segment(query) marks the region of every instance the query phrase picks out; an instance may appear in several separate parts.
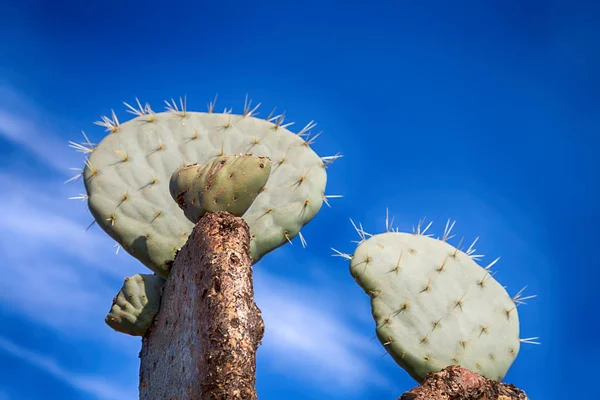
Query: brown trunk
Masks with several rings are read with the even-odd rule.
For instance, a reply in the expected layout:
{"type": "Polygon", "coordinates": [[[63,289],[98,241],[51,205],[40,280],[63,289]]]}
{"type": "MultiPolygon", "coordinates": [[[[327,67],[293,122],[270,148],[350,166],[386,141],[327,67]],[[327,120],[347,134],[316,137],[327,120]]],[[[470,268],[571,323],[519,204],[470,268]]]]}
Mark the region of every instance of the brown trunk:
{"type": "Polygon", "coordinates": [[[257,400],[255,385],[256,352],[264,333],[264,326],[260,311],[254,301],[254,292],[252,278],[252,264],[249,252],[250,239],[248,226],[243,220],[225,212],[207,213],[195,227],[186,244],[178,253],[166,283],[160,311],[151,328],[142,341],[140,376],[140,400],[183,400],[188,399],[209,400],[257,400]]]}
{"type": "Polygon", "coordinates": [[[527,394],[512,385],[503,383],[497,381],[489,380],[469,370],[456,366],[450,366],[435,374],[431,373],[427,375],[423,383],[419,386],[403,394],[398,400],[514,400],[528,400],[527,394]]]}

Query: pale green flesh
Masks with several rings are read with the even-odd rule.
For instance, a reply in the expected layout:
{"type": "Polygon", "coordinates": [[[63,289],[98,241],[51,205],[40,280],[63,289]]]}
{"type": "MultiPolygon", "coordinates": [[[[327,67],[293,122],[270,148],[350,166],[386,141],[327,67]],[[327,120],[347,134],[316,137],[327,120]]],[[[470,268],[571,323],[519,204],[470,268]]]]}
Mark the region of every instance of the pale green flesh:
{"type": "Polygon", "coordinates": [[[421,381],[427,372],[436,372],[452,364],[460,365],[491,379],[501,380],[516,357],[520,348],[518,315],[515,305],[503,287],[470,257],[443,241],[419,235],[395,232],[390,232],[373,236],[359,245],[352,258],[350,272],[357,282],[371,297],[372,313],[377,325],[377,336],[388,352],[415,380],[421,381]],[[483,287],[479,284],[484,279],[483,287]]]}
{"type": "Polygon", "coordinates": [[[188,112],[183,116],[176,113],[167,112],[154,114],[152,122],[147,114],[121,124],[114,133],[109,133],[89,155],[89,165],[83,170],[90,211],[99,225],[127,251],[156,273],[166,277],[177,250],[184,245],[194,225],[188,219],[170,195],[168,186],[171,175],[180,167],[197,163],[206,163],[220,155],[250,154],[267,157],[273,162],[266,186],[243,216],[251,231],[251,254],[255,264],[266,254],[294,238],[305,224],[312,220],[322,206],[327,177],[323,162],[301,137],[273,123],[250,116],[193,112],[188,112]]]}

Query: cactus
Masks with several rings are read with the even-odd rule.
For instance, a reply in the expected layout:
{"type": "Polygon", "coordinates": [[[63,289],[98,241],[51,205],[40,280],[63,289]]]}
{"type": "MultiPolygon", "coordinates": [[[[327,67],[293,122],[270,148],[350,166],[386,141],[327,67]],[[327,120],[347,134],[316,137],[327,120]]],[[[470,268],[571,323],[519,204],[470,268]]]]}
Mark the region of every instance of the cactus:
{"type": "Polygon", "coordinates": [[[180,168],[172,175],[169,186],[171,195],[189,220],[195,224],[206,212],[227,211],[235,216],[241,217],[250,207],[267,182],[271,168],[271,163],[268,158],[249,155],[237,155],[235,156],[220,156],[210,163],[201,165],[196,164],[180,168]]]}
{"type": "Polygon", "coordinates": [[[228,111],[215,114],[213,102],[206,113],[188,111],[182,99],[180,105],[167,103],[167,112],[155,113],[147,104],[143,107],[138,100],[139,109],[127,104],[129,111],[136,117],[122,124],[113,111],[111,118],[105,117],[96,124],[104,126],[109,133],[97,146],[70,142],[72,147],[88,155],[82,172],[68,181],[83,177],[87,194],[75,198],[88,199],[88,205],[95,222],[124,249],[157,274],[166,278],[176,253],[185,243],[194,225],[171,198],[168,185],[174,172],[188,165],[209,163],[220,155],[249,154],[260,157],[268,157],[273,163],[267,183],[243,216],[250,228],[251,238],[250,251],[254,263],[258,262],[264,255],[299,236],[304,246],[305,242],[299,230],[314,218],[329,196],[324,195],[327,178],[325,167],[340,156],[319,157],[310,147],[318,135],[309,138],[311,130],[316,125],[312,122],[295,134],[287,129],[292,123],[284,123],[283,115],[259,119],[253,116],[256,109],[246,102],[243,114],[235,115],[228,111]]]}
{"type": "Polygon", "coordinates": [[[134,336],[144,336],[151,325],[154,318],[159,310],[160,302],[165,281],[162,277],[156,275],[142,274],[137,274],[133,276],[126,278],[122,287],[118,294],[114,297],[111,309],[105,319],[106,324],[116,331],[128,334],[134,336]]]}
{"type": "Polygon", "coordinates": [[[430,225],[422,230],[422,221],[411,235],[388,228],[387,232],[374,235],[366,234],[361,226],[355,227],[362,238],[353,255],[336,252],[350,261],[350,273],[358,284],[371,298],[372,315],[376,323],[376,335],[393,359],[417,381],[421,383],[427,373],[440,371],[449,365],[459,365],[490,379],[499,380],[503,378],[519,352],[521,342],[529,342],[533,339],[519,339],[519,319],[516,307],[526,299],[519,294],[512,299],[506,291],[492,276],[490,269],[498,259],[484,268],[477,264],[473,246],[463,252],[447,242],[453,225],[447,225],[443,236],[437,239],[425,234],[430,225]]]}

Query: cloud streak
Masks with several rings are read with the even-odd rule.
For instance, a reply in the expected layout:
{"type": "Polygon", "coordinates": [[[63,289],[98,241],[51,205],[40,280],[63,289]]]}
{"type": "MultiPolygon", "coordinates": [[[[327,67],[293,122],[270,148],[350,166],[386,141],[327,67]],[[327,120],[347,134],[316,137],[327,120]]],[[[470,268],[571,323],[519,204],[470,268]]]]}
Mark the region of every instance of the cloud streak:
{"type": "Polygon", "coordinates": [[[37,106],[27,103],[23,96],[10,88],[0,87],[0,135],[7,140],[23,147],[41,161],[57,171],[62,172],[66,171],[81,160],[77,160],[76,154],[68,149],[67,144],[58,139],[57,135],[52,134],[52,130],[47,123],[42,122],[41,111],[37,106]]]}
{"type": "Polygon", "coordinates": [[[266,327],[264,346],[260,349],[270,358],[266,363],[276,368],[294,371],[293,376],[302,380],[322,383],[322,388],[335,387],[335,392],[339,395],[341,390],[351,394],[374,385],[383,388],[391,388],[387,379],[369,360],[369,356],[383,353],[383,349],[366,336],[356,334],[356,327],[337,316],[344,314],[344,305],[334,301],[333,297],[328,295],[331,289],[317,286],[312,289],[277,278],[262,272],[255,275],[257,303],[262,312],[266,327]]]}
{"type": "Polygon", "coordinates": [[[0,219],[0,249],[4,255],[2,271],[5,276],[11,276],[11,280],[0,280],[0,301],[10,305],[11,310],[29,315],[32,319],[57,329],[66,335],[83,334],[99,338],[103,338],[104,318],[112,298],[118,290],[124,277],[140,272],[145,272],[145,268],[128,254],[115,255],[112,239],[98,229],[84,232],[88,219],[85,205],[80,203],[70,204],[61,185],[54,186],[42,180],[34,181],[24,184],[21,178],[0,174],[0,185],[6,190],[0,193],[0,204],[3,204],[4,217],[0,219]],[[33,291],[37,296],[30,296],[33,291]]]}
{"type": "Polygon", "coordinates": [[[133,387],[129,388],[120,388],[113,382],[101,377],[77,374],[69,371],[60,366],[56,361],[22,347],[5,338],[0,336],[0,350],[45,372],[60,380],[74,388],[92,395],[99,399],[106,400],[129,400],[137,398],[137,388],[133,387]]]}

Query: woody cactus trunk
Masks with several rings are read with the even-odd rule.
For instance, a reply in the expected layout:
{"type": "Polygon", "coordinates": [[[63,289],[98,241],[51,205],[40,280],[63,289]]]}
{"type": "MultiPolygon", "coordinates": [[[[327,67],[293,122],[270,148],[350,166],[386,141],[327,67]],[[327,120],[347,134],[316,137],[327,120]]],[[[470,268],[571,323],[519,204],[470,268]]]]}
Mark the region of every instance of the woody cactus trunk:
{"type": "Polygon", "coordinates": [[[255,303],[252,276],[252,266],[249,249],[250,238],[248,226],[242,219],[226,212],[210,212],[203,216],[193,230],[189,240],[179,252],[166,283],[161,308],[152,326],[142,339],[139,391],[141,400],[168,399],[256,399],[255,379],[256,373],[256,352],[264,333],[264,326],[260,311],[255,303]]]}

